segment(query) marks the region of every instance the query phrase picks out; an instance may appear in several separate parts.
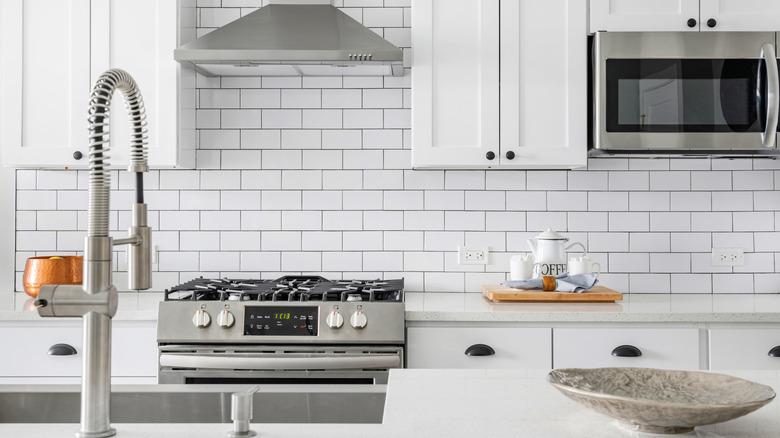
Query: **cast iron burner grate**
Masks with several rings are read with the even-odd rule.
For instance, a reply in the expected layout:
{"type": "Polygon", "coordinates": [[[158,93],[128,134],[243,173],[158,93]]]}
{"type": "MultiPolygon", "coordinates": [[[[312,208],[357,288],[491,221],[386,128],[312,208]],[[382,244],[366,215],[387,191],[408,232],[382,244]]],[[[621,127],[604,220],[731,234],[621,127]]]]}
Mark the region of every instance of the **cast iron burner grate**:
{"type": "Polygon", "coordinates": [[[404,278],[389,280],[328,280],[320,276],[285,276],[274,280],[250,279],[209,279],[200,277],[165,290],[165,301],[184,301],[188,300],[201,301],[359,301],[382,302],[403,302],[404,278]]]}

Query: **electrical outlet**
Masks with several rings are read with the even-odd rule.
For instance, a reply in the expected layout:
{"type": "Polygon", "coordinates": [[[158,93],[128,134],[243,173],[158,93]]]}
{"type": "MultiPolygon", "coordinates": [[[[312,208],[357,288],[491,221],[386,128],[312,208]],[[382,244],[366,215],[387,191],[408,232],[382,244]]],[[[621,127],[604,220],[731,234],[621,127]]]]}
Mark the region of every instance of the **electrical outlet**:
{"type": "Polygon", "coordinates": [[[458,247],[458,265],[484,265],[488,264],[489,249],[487,248],[473,249],[475,248],[458,247]]]}
{"type": "Polygon", "coordinates": [[[745,262],[744,255],[744,250],[741,248],[712,248],[712,266],[743,266],[745,262]]]}

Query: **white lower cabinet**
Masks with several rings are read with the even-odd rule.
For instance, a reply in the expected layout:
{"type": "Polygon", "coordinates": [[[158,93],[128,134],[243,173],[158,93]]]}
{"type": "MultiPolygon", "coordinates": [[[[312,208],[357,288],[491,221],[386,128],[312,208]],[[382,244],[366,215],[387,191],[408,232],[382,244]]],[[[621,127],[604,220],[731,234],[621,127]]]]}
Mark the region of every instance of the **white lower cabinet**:
{"type": "MultiPolygon", "coordinates": [[[[6,384],[19,383],[78,383],[80,379],[83,354],[82,328],[79,320],[43,322],[33,321],[0,323],[0,339],[3,339],[3,359],[0,363],[0,383],[6,384]],[[75,354],[65,355],[53,355],[53,345],[62,344],[75,348],[75,354]]],[[[135,381],[156,381],[157,365],[156,323],[152,321],[114,321],[112,332],[112,376],[115,383],[135,381]]]]}
{"type": "Polygon", "coordinates": [[[780,347],[780,328],[715,328],[710,330],[709,341],[710,370],[738,370],[742,369],[755,370],[780,370],[780,347]],[[770,351],[774,356],[770,355],[770,351]]]}
{"type": "Polygon", "coordinates": [[[551,328],[457,327],[410,327],[407,331],[407,368],[456,368],[495,369],[505,368],[526,369],[549,369],[551,365],[551,328]],[[484,355],[466,355],[469,348],[475,354],[484,355]]]}
{"type": "Polygon", "coordinates": [[[589,367],[646,367],[676,369],[700,369],[699,350],[699,330],[695,328],[663,329],[647,328],[557,328],[553,330],[553,364],[554,368],[589,367]],[[637,349],[642,355],[635,356],[637,349]]]}

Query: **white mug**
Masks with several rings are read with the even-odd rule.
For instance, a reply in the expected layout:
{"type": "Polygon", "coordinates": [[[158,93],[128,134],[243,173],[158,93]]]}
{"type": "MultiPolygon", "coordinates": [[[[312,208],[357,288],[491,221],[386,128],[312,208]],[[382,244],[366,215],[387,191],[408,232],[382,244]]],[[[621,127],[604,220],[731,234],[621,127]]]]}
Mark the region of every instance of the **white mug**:
{"type": "Polygon", "coordinates": [[[515,281],[527,280],[533,278],[534,276],[537,265],[534,260],[533,254],[527,253],[512,256],[510,260],[510,280],[515,281]]]}
{"type": "Polygon", "coordinates": [[[568,275],[574,275],[592,273],[598,278],[600,271],[600,265],[598,262],[594,262],[589,256],[585,255],[579,257],[575,257],[569,258],[568,265],[568,275]]]}

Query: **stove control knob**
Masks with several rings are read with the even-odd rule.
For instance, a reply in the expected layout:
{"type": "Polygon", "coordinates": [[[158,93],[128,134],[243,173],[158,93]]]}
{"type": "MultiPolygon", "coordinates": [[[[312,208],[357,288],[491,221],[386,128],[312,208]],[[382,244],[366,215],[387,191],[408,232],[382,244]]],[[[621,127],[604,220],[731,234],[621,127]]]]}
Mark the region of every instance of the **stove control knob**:
{"type": "Polygon", "coordinates": [[[209,326],[211,322],[211,318],[207,311],[203,309],[198,309],[195,313],[192,319],[193,325],[198,328],[205,328],[209,326]]]}
{"type": "Polygon", "coordinates": [[[233,326],[235,322],[235,318],[233,314],[226,308],[220,312],[218,316],[217,323],[220,327],[225,328],[229,328],[233,326]]]}
{"type": "Polygon", "coordinates": [[[330,312],[326,318],[326,323],[329,328],[334,329],[338,329],[342,327],[344,322],[344,319],[339,311],[338,305],[334,307],[330,312]]]}
{"type": "Polygon", "coordinates": [[[353,328],[358,329],[362,329],[366,327],[367,323],[367,319],[366,315],[363,311],[362,306],[358,305],[356,311],[351,315],[350,319],[350,323],[353,328]]]}

